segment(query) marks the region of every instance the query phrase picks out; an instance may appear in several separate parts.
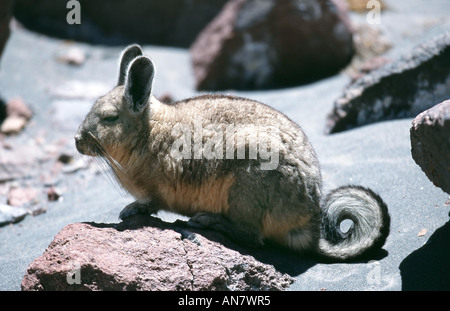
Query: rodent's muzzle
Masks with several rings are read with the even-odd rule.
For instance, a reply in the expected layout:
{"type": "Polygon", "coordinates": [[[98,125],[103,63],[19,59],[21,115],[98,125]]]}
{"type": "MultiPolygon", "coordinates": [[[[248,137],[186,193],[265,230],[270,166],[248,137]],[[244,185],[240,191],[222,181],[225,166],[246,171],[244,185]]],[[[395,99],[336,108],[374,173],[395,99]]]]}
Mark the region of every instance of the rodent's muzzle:
{"type": "Polygon", "coordinates": [[[82,141],[83,141],[82,136],[81,134],[77,134],[74,136],[76,149],[82,154],[85,154],[82,141]]]}
{"type": "Polygon", "coordinates": [[[78,151],[79,152],[84,155],[94,156],[95,154],[95,152],[93,152],[92,143],[89,142],[89,139],[85,138],[87,137],[79,133],[74,136],[76,148],[78,151]]]}
{"type": "Polygon", "coordinates": [[[74,137],[75,141],[76,148],[81,154],[91,156],[98,156],[103,154],[102,150],[103,150],[99,142],[92,133],[89,132],[86,134],[78,132],[74,137]]]}

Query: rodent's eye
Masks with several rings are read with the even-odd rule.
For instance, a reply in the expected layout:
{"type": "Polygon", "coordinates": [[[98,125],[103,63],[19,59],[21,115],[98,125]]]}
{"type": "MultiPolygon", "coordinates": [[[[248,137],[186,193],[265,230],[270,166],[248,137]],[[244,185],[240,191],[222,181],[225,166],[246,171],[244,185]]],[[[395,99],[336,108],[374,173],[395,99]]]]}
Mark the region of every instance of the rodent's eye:
{"type": "Polygon", "coordinates": [[[108,122],[114,122],[118,120],[119,118],[119,116],[117,115],[113,115],[115,116],[106,116],[102,118],[103,121],[108,122]]]}

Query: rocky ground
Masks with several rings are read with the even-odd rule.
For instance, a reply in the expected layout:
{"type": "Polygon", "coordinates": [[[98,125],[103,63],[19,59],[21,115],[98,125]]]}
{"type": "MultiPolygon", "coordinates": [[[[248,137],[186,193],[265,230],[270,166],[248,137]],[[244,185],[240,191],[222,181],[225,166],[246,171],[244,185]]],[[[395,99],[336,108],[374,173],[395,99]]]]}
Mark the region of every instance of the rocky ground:
{"type": "MultiPolygon", "coordinates": [[[[117,60],[123,46],[108,46],[66,41],[31,32],[17,25],[13,29],[0,63],[0,95],[9,106],[25,113],[9,113],[15,117],[5,134],[0,134],[0,205],[9,216],[0,222],[0,290],[20,290],[22,281],[30,264],[41,255],[64,227],[80,222],[117,225],[120,210],[133,200],[109,179],[102,166],[77,154],[73,142],[74,133],[95,99],[109,90],[117,80],[117,60]],[[18,206],[13,215],[7,213],[10,206],[18,206]]],[[[413,117],[379,122],[330,135],[325,134],[327,116],[332,111],[334,104],[357,73],[350,67],[336,75],[304,86],[260,91],[226,91],[232,94],[249,97],[266,103],[280,110],[303,127],[316,150],[321,163],[325,192],[344,184],[357,184],[372,188],[386,201],[391,215],[391,233],[384,248],[386,252],[373,260],[350,263],[320,263],[311,258],[302,258],[270,250],[262,255],[248,249],[244,253],[262,261],[265,266],[257,271],[269,271],[268,264],[284,275],[279,279],[292,290],[377,290],[450,289],[450,250],[449,195],[431,182],[412,157],[410,135],[413,117]]],[[[394,61],[428,39],[449,29],[447,21],[450,6],[446,0],[392,0],[386,1],[380,25],[368,26],[364,14],[352,12],[351,20],[358,30],[361,45],[367,46],[376,35],[376,44],[370,50],[381,49],[384,62],[394,61]]],[[[144,50],[156,64],[154,88],[155,95],[176,100],[198,94],[188,49],[145,45],[144,50]]],[[[181,217],[166,213],[158,213],[161,219],[172,222],[181,217]]]]}

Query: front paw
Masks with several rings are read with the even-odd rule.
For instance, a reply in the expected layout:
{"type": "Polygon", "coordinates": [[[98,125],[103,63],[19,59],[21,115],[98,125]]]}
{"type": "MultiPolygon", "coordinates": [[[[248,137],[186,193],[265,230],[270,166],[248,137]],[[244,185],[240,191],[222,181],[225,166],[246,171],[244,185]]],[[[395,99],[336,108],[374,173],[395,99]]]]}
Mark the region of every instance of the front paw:
{"type": "Polygon", "coordinates": [[[149,203],[147,202],[142,202],[136,201],[128,205],[120,212],[119,217],[121,220],[125,220],[125,219],[137,214],[145,214],[149,215],[155,211],[151,208],[149,203]]]}

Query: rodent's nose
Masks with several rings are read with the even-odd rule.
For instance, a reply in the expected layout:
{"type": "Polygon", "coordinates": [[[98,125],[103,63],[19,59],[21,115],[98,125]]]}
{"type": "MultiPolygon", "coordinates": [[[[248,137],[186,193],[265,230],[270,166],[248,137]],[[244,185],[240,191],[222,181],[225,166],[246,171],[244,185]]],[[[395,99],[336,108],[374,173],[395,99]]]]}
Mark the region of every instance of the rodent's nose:
{"type": "Polygon", "coordinates": [[[82,139],[82,135],[81,134],[77,134],[74,136],[75,142],[75,143],[78,149],[78,146],[82,139]]]}
{"type": "Polygon", "coordinates": [[[77,134],[74,136],[75,142],[75,144],[78,151],[81,152],[81,144],[82,136],[81,134],[77,134]]]}

